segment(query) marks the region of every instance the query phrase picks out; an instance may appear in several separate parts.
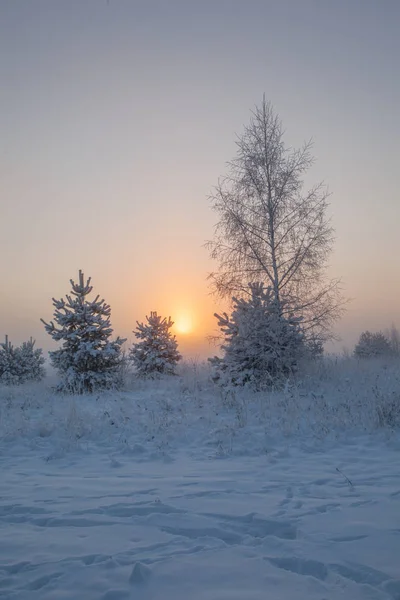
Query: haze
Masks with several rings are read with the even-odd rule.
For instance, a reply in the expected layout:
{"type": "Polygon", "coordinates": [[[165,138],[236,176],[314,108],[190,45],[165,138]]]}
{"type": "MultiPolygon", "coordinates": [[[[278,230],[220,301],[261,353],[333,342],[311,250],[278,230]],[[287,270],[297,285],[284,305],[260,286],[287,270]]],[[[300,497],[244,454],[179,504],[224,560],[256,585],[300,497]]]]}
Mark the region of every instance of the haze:
{"type": "Polygon", "coordinates": [[[212,237],[216,219],[206,198],[235,152],[235,136],[249,120],[250,111],[265,93],[284,122],[287,142],[295,146],[312,137],[317,161],[306,183],[325,180],[331,191],[331,212],[337,240],[329,275],[342,277],[345,295],[353,299],[336,331],[341,338],[336,347],[352,347],[363,329],[383,329],[400,320],[399,220],[400,210],[397,181],[398,142],[400,135],[400,82],[398,74],[400,4],[395,0],[361,0],[209,1],[47,0],[16,0],[0,3],[0,187],[0,244],[1,252],[0,337],[6,332],[16,345],[32,335],[45,350],[52,347],[39,318],[50,319],[53,313],[51,298],[65,296],[80,269],[92,277],[94,288],[111,306],[114,332],[132,341],[134,325],[153,310],[176,320],[178,338],[185,356],[205,356],[215,351],[204,339],[215,329],[213,314],[221,305],[209,296],[206,278],[214,266],[202,244],[212,237]]]}

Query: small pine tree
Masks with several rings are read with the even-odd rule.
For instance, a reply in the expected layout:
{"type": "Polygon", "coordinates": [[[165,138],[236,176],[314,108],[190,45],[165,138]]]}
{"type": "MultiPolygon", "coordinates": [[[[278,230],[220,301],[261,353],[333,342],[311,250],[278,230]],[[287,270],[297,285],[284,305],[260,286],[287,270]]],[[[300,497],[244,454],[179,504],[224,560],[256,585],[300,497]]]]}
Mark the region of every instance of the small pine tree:
{"type": "Polygon", "coordinates": [[[22,344],[17,350],[20,359],[21,377],[23,381],[39,381],[43,379],[45,375],[45,371],[43,366],[45,361],[41,349],[35,349],[35,341],[31,337],[30,340],[22,344]]]}
{"type": "Polygon", "coordinates": [[[215,370],[214,380],[223,384],[230,383],[236,385],[249,385],[256,388],[278,384],[295,370],[299,359],[305,352],[305,344],[304,337],[299,324],[300,320],[291,316],[284,316],[274,300],[271,288],[265,290],[262,283],[250,283],[250,298],[232,298],[234,309],[230,318],[225,312],[221,315],[215,314],[225,340],[221,347],[224,353],[223,358],[217,357],[209,359],[215,370]]]}
{"type": "Polygon", "coordinates": [[[146,316],[147,323],[141,323],[137,322],[137,330],[133,332],[140,341],[132,346],[129,357],[135,368],[139,377],[154,377],[160,374],[174,374],[177,362],[182,358],[177,349],[178,345],[175,335],[172,334],[170,330],[173,325],[171,318],[163,318],[155,312],[151,312],[150,317],[146,316]]]}
{"type": "Polygon", "coordinates": [[[4,343],[0,344],[0,381],[8,385],[16,385],[24,383],[28,381],[40,381],[45,375],[45,371],[43,367],[44,359],[41,349],[34,349],[35,341],[31,338],[28,342],[24,342],[20,347],[14,348],[6,334],[4,343]]]}
{"type": "Polygon", "coordinates": [[[55,341],[63,341],[62,347],[50,353],[52,365],[58,370],[61,376],[61,382],[57,390],[72,393],[80,393],[91,392],[101,389],[114,389],[122,386],[122,377],[124,358],[121,348],[126,340],[118,337],[114,340],[109,339],[113,331],[110,325],[111,307],[97,297],[90,302],[86,297],[92,292],[91,277],[85,283],[83,273],[79,270],[79,284],[70,279],[72,289],[71,296],[67,295],[65,299],[57,300],[53,298],[53,304],[55,308],[54,317],[58,327],[53,322],[47,323],[42,319],[46,330],[55,341]]]}
{"type": "Polygon", "coordinates": [[[17,354],[16,350],[11,343],[6,334],[5,338],[5,342],[0,344],[0,378],[1,382],[7,385],[16,385],[20,383],[17,354]]]}
{"type": "Polygon", "coordinates": [[[365,331],[360,336],[359,340],[354,349],[354,355],[358,358],[372,358],[389,356],[393,353],[390,341],[388,339],[382,332],[372,333],[369,331],[365,331]]]}

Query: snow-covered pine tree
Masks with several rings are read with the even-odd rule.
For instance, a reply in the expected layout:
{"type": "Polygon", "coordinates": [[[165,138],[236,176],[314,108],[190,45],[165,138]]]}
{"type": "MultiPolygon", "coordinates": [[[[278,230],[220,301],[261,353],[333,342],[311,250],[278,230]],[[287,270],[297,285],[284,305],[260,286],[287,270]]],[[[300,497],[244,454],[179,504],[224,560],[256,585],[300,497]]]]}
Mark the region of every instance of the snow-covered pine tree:
{"type": "Polygon", "coordinates": [[[372,333],[369,331],[364,331],[360,336],[359,340],[354,349],[354,355],[358,358],[371,358],[382,357],[391,355],[393,351],[389,340],[382,332],[372,333]]]}
{"type": "Polygon", "coordinates": [[[61,382],[57,390],[72,393],[92,392],[100,389],[114,389],[121,386],[124,361],[124,357],[121,348],[126,340],[119,337],[110,341],[113,330],[110,325],[111,307],[97,297],[90,302],[86,297],[92,292],[91,277],[85,283],[83,271],[79,271],[79,284],[70,279],[72,289],[71,296],[66,295],[66,299],[57,300],[53,298],[53,304],[55,308],[54,317],[57,327],[52,320],[49,324],[42,319],[47,331],[55,341],[62,341],[62,347],[50,353],[52,365],[58,370],[61,376],[61,382]]]}
{"type": "Polygon", "coordinates": [[[24,383],[28,381],[40,381],[45,376],[45,371],[43,367],[44,359],[41,349],[34,349],[35,342],[31,337],[28,342],[24,342],[20,347],[14,348],[6,334],[4,343],[0,344],[0,381],[8,385],[16,385],[24,383]]]}
{"type": "Polygon", "coordinates": [[[5,342],[0,344],[0,382],[8,385],[15,385],[20,383],[17,354],[16,350],[11,343],[6,334],[5,338],[5,342]]]}
{"type": "Polygon", "coordinates": [[[133,332],[140,341],[132,346],[129,357],[135,368],[139,377],[154,377],[160,374],[174,374],[177,362],[182,358],[179,352],[176,337],[172,334],[170,330],[173,325],[171,318],[163,318],[155,312],[151,312],[150,317],[146,316],[147,323],[141,323],[137,322],[137,329],[133,332]]]}
{"type": "Polygon", "coordinates": [[[306,352],[305,340],[300,325],[300,319],[281,312],[282,303],[279,307],[275,301],[271,288],[264,289],[263,283],[249,283],[250,293],[248,298],[233,298],[233,311],[230,318],[227,313],[215,314],[225,341],[222,345],[223,356],[209,359],[215,370],[214,380],[222,384],[248,385],[257,389],[281,384],[282,380],[295,371],[300,357],[306,352]]]}
{"type": "Polygon", "coordinates": [[[23,381],[39,381],[43,379],[45,375],[45,371],[44,366],[45,360],[43,356],[42,349],[35,348],[35,341],[31,337],[29,341],[23,343],[17,350],[17,354],[19,358],[21,373],[21,377],[23,381]]]}

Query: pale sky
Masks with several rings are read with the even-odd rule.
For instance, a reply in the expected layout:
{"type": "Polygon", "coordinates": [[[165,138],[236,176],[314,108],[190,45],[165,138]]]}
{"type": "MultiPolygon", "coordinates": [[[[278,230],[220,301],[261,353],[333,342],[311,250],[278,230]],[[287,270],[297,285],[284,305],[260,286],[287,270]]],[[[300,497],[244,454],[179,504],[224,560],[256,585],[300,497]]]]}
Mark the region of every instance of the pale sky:
{"type": "Polygon", "coordinates": [[[153,310],[178,321],[187,315],[193,320],[193,333],[179,336],[183,353],[202,356],[214,352],[203,339],[215,329],[213,314],[219,306],[209,297],[206,276],[215,266],[202,244],[212,237],[216,218],[207,198],[235,151],[235,136],[249,120],[251,109],[266,95],[285,125],[287,143],[295,146],[313,137],[316,164],[308,176],[309,184],[324,179],[332,192],[330,209],[337,238],[329,275],[342,277],[345,294],[353,299],[336,330],[343,340],[336,347],[352,347],[361,330],[387,328],[394,321],[400,326],[400,202],[397,179],[400,131],[400,2],[393,0],[0,0],[0,338],[7,332],[15,344],[33,336],[46,351],[53,346],[39,319],[52,319],[52,297],[60,298],[70,291],[69,278],[77,278],[79,268],[92,277],[93,288],[111,304],[114,332],[133,341],[132,328],[153,310]]]}

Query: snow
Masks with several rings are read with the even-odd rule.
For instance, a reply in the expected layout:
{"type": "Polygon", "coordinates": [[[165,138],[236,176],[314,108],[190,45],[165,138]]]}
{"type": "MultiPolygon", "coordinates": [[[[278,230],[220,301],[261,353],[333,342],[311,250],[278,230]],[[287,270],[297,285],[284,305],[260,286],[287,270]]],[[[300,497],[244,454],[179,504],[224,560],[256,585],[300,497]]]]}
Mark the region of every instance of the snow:
{"type": "Polygon", "coordinates": [[[232,392],[223,396],[208,380],[208,376],[195,367],[178,376],[149,382],[133,381],[126,392],[81,396],[55,396],[47,383],[0,389],[0,598],[26,600],[74,599],[103,600],[139,599],[213,600],[300,599],[312,600],[359,599],[394,600],[400,598],[400,525],[399,430],[373,419],[378,403],[398,390],[398,366],[364,366],[353,362],[314,373],[296,389],[269,395],[232,392]],[[308,410],[312,402],[319,403],[324,395],[324,410],[308,410]],[[366,403],[360,409],[355,389],[366,403]]]}

